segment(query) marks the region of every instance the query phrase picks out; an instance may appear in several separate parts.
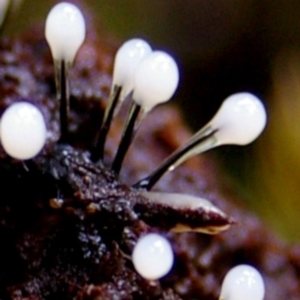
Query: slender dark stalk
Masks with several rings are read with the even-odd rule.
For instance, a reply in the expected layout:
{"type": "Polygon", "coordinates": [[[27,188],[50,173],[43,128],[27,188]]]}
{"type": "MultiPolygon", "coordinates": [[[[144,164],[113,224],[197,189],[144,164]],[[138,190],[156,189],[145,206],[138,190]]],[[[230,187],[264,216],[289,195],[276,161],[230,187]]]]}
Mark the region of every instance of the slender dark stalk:
{"type": "Polygon", "coordinates": [[[119,99],[121,91],[121,87],[119,86],[114,86],[113,90],[108,101],[108,105],[106,109],[100,130],[97,135],[96,140],[94,147],[92,151],[92,160],[95,162],[103,159],[104,153],[104,149],[107,136],[109,130],[111,125],[115,110],[119,101],[119,99]]]}
{"type": "Polygon", "coordinates": [[[202,135],[200,138],[196,139],[192,137],[190,141],[183,147],[177,150],[170,155],[160,166],[160,167],[153,172],[148,176],[133,185],[133,187],[137,189],[141,189],[150,190],[164,174],[170,171],[174,170],[180,160],[200,144],[208,140],[215,134],[216,130],[212,130],[214,131],[209,131],[206,135],[202,135]]]}
{"type": "Polygon", "coordinates": [[[59,142],[62,143],[66,142],[68,138],[68,134],[69,112],[69,83],[68,72],[68,68],[65,61],[63,59],[60,64],[60,75],[58,81],[59,79],[58,85],[59,83],[59,90],[60,112],[60,126],[61,136],[59,142]]]}
{"type": "Polygon", "coordinates": [[[136,128],[135,123],[138,117],[141,110],[141,106],[133,102],[131,105],[129,113],[126,120],[120,144],[116,155],[112,165],[112,169],[114,173],[118,175],[120,171],[123,161],[136,131],[135,128],[136,128]]]}

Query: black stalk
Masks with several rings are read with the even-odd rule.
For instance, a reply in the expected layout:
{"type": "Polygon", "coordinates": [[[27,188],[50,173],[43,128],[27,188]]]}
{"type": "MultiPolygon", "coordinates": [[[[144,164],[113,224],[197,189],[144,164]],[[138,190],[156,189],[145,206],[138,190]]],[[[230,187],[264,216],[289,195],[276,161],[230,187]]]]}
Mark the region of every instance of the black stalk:
{"type": "Polygon", "coordinates": [[[173,165],[178,161],[187,153],[192,149],[215,134],[216,130],[215,130],[205,135],[198,139],[187,144],[186,146],[175,151],[160,165],[160,167],[153,172],[148,176],[134,184],[133,187],[137,189],[141,189],[150,190],[159,180],[164,174],[168,172],[173,165]]]}
{"type": "Polygon", "coordinates": [[[116,175],[118,175],[121,169],[122,164],[129,147],[133,138],[135,131],[135,123],[141,110],[141,106],[133,102],[130,108],[130,110],[126,120],[124,129],[120,144],[116,155],[112,165],[112,169],[116,175]]]}
{"type": "Polygon", "coordinates": [[[115,86],[111,95],[108,101],[108,105],[105,111],[105,112],[102,124],[100,130],[97,135],[96,140],[93,151],[92,152],[92,160],[95,162],[103,159],[104,155],[104,149],[107,136],[109,130],[111,125],[115,110],[119,101],[119,99],[121,91],[121,86],[115,86]]]}

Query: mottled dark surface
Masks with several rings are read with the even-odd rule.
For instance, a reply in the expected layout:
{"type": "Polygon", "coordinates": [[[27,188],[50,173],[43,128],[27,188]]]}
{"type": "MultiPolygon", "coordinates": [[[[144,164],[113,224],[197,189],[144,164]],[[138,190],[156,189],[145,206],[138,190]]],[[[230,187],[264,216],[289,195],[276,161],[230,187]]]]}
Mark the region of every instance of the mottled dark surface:
{"type": "Polygon", "coordinates": [[[1,193],[0,202],[0,235],[1,239],[0,258],[0,299],[163,299],[167,300],[184,299],[218,300],[221,281],[227,271],[233,266],[240,263],[248,263],[258,268],[263,274],[266,284],[266,300],[300,299],[300,247],[289,247],[278,239],[255,217],[241,209],[238,198],[227,185],[221,174],[208,157],[196,159],[163,178],[156,186],[156,190],[190,194],[207,198],[239,222],[225,233],[214,236],[193,233],[177,234],[162,231],[171,241],[176,255],[175,264],[169,275],[159,281],[150,282],[142,278],[135,272],[130,259],[130,254],[138,236],[148,231],[160,231],[160,226],[150,227],[144,222],[142,211],[134,211],[135,204],[145,201],[130,186],[157,167],[163,158],[182,143],[189,135],[182,123],[180,115],[176,108],[167,105],[154,111],[143,125],[125,160],[119,182],[110,174],[109,169],[122,127],[122,118],[116,118],[107,145],[104,166],[97,166],[89,161],[89,151],[101,119],[110,87],[111,49],[91,35],[77,58],[76,65],[72,70],[70,140],[71,146],[55,144],[59,136],[58,125],[58,104],[56,100],[52,63],[49,50],[39,31],[33,32],[25,38],[11,42],[2,41],[0,53],[0,91],[2,98],[0,105],[1,112],[11,103],[23,99],[36,104],[42,111],[46,120],[49,133],[47,144],[43,151],[35,160],[23,163],[10,159],[1,149],[0,170],[1,193]]]}

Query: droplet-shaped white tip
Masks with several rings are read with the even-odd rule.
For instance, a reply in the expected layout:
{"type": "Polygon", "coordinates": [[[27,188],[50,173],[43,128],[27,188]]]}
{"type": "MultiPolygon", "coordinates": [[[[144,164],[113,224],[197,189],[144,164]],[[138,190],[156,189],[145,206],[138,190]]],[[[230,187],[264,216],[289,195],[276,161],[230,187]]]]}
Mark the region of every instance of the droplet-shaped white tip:
{"type": "Polygon", "coordinates": [[[27,102],[20,102],[10,105],[5,111],[2,116],[0,126],[0,133],[2,145],[7,154],[14,158],[22,160],[30,159],[37,155],[41,150],[45,143],[47,131],[43,115],[37,107],[27,102]]]}
{"type": "Polygon", "coordinates": [[[75,5],[65,2],[61,2],[53,7],[49,13],[47,17],[45,28],[45,33],[46,39],[49,44],[54,60],[59,61],[63,60],[69,63],[72,63],[77,53],[85,38],[85,22],[83,16],[81,12],[75,5]]]}
{"type": "Polygon", "coordinates": [[[261,101],[255,96],[253,94],[244,92],[245,93],[240,93],[234,94],[225,99],[219,110],[209,124],[212,128],[217,130],[215,136],[217,139],[217,145],[226,144],[230,144],[245,145],[255,140],[261,133],[265,127],[267,118],[265,109],[261,101]]]}
{"type": "Polygon", "coordinates": [[[133,98],[136,103],[143,107],[146,111],[151,109],[158,104],[169,100],[174,93],[178,85],[179,79],[179,73],[177,65],[173,58],[167,53],[160,51],[152,51],[138,66],[135,75],[135,81],[133,94],[133,98]]]}
{"type": "Polygon", "coordinates": [[[220,300],[263,300],[265,293],[265,288],[262,276],[256,269],[251,266],[247,265],[240,265],[231,269],[227,274],[223,282],[221,290],[220,300]]]}
{"type": "Polygon", "coordinates": [[[113,80],[113,87],[116,85],[122,87],[120,101],[123,101],[129,93],[133,90],[134,84],[134,76],[137,65],[149,54],[153,51],[150,46],[144,39],[135,38],[127,41],[121,46],[117,52],[115,59],[114,65],[113,80]]]}
{"type": "Polygon", "coordinates": [[[151,280],[155,280],[160,278],[167,274],[170,270],[173,264],[174,258],[173,252],[169,241],[162,236],[156,233],[152,233],[146,235],[139,239],[133,251],[132,258],[134,266],[136,270],[140,275],[146,279],[151,280]]]}

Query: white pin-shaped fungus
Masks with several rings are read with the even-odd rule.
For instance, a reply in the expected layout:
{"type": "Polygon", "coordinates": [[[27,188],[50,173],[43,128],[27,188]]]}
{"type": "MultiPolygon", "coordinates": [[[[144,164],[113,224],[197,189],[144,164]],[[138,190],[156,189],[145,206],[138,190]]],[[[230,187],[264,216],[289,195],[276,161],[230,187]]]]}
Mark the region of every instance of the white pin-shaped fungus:
{"type": "Polygon", "coordinates": [[[42,149],[45,143],[47,131],[43,115],[37,107],[27,102],[20,102],[13,104],[6,109],[2,116],[0,124],[0,133],[2,145],[7,154],[14,158],[21,160],[26,160],[35,157],[42,149]]]}
{"type": "Polygon", "coordinates": [[[57,92],[57,97],[60,102],[60,126],[61,134],[60,141],[65,142],[68,137],[69,102],[69,69],[74,60],[77,53],[85,38],[85,22],[81,11],[73,4],[65,2],[61,2],[53,7],[47,17],[45,28],[45,36],[51,50],[54,61],[55,77],[57,92]]]}
{"type": "Polygon", "coordinates": [[[136,69],[140,62],[152,52],[151,46],[144,40],[139,38],[135,38],[127,41],[119,48],[115,57],[113,77],[113,83],[112,87],[118,86],[122,88],[120,97],[120,101],[124,100],[126,97],[134,88],[135,75],[136,69]]]}
{"type": "Polygon", "coordinates": [[[218,145],[225,144],[247,145],[256,139],[261,133],[265,127],[267,118],[265,109],[261,101],[255,96],[253,94],[244,92],[235,94],[232,95],[225,100],[217,113],[208,125],[214,130],[216,130],[215,135],[218,145]]]}
{"type": "Polygon", "coordinates": [[[143,59],[152,52],[150,45],[142,39],[135,38],[127,41],[119,48],[115,57],[112,88],[99,133],[96,139],[94,150],[92,154],[92,159],[96,161],[103,158],[106,138],[116,109],[117,109],[118,103],[121,103],[134,88],[134,81],[136,68],[143,59]]]}
{"type": "Polygon", "coordinates": [[[194,155],[199,154],[215,147],[228,144],[241,145],[245,145],[254,141],[263,131],[266,125],[267,118],[265,109],[261,101],[251,93],[244,92],[234,94],[225,99],[218,111],[210,122],[195,134],[185,146],[179,150],[182,154],[178,160],[168,168],[171,171],[183,162],[194,155]]]}
{"type": "Polygon", "coordinates": [[[265,288],[263,279],[261,275],[254,267],[247,265],[240,265],[231,269],[226,275],[221,288],[220,300],[263,300],[265,293],[265,288]]]}
{"type": "Polygon", "coordinates": [[[256,139],[261,133],[265,127],[267,118],[265,109],[262,103],[257,97],[250,93],[245,92],[235,94],[225,99],[219,110],[210,122],[195,134],[192,137],[186,144],[177,150],[167,158],[159,168],[146,178],[138,182],[134,187],[149,189],[168,171],[172,171],[178,166],[188,159],[197,154],[201,153],[218,146],[228,144],[245,145],[250,143],[256,139]]]}
{"type": "Polygon", "coordinates": [[[53,7],[49,13],[47,17],[45,29],[45,35],[51,49],[52,54],[55,61],[63,61],[67,62],[71,64],[73,62],[76,55],[85,38],[85,22],[82,14],[80,10],[74,5],[70,3],[65,2],[61,2],[53,7]]]}
{"type": "Polygon", "coordinates": [[[154,280],[158,279],[162,277],[168,273],[172,267],[174,259],[174,255],[170,244],[168,240],[162,236],[158,234],[154,233],[150,233],[140,238],[135,246],[133,251],[132,258],[133,263],[136,270],[140,275],[146,279],[150,280],[154,280]]]}
{"type": "Polygon", "coordinates": [[[118,174],[127,151],[134,136],[143,119],[144,119],[149,111],[159,104],[167,101],[172,97],[178,85],[179,79],[179,73],[177,65],[174,59],[168,54],[162,51],[153,51],[144,58],[136,68],[134,86],[132,98],[133,100],[130,110],[126,119],[119,148],[112,166],[112,170],[117,174],[118,174]]]}
{"type": "Polygon", "coordinates": [[[174,59],[168,54],[162,51],[153,51],[139,64],[135,74],[135,81],[133,93],[133,100],[146,111],[150,110],[155,106],[169,100],[173,95],[178,85],[179,79],[179,74],[178,67],[174,59]]]}

